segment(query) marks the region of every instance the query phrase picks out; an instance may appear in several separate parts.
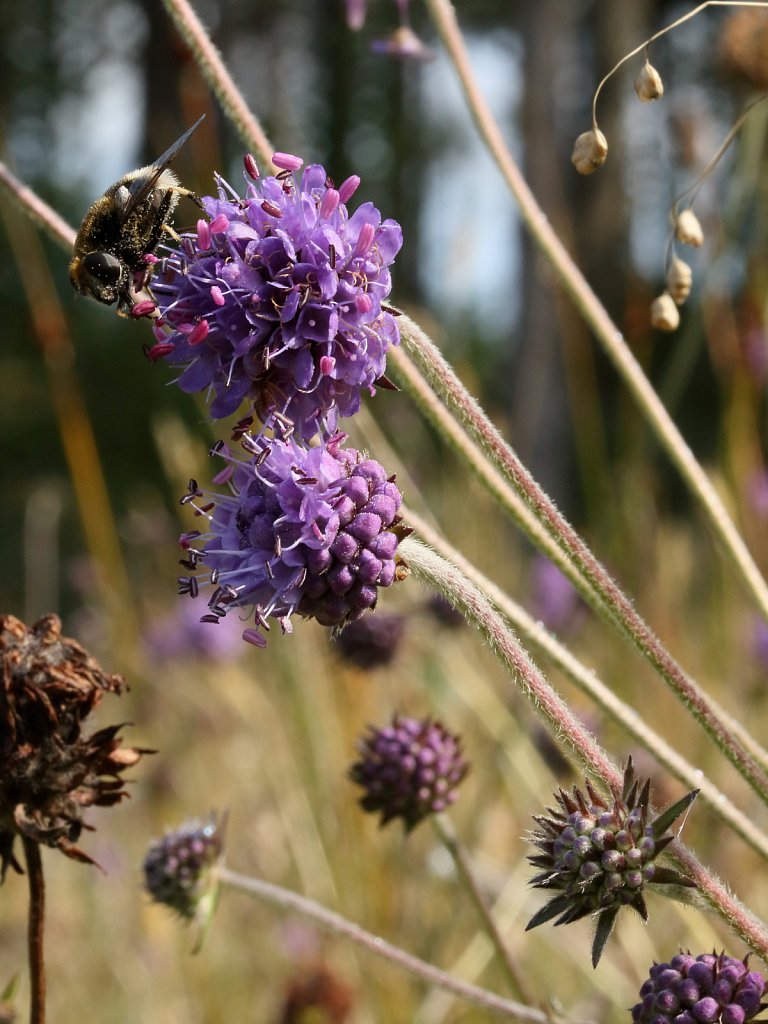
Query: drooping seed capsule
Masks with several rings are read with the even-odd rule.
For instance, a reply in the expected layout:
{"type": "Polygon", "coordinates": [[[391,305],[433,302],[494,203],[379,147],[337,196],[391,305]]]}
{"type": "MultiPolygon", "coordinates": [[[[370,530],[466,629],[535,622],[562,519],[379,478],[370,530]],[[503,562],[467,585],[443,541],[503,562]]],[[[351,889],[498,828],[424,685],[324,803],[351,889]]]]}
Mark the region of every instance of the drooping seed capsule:
{"type": "Polygon", "coordinates": [[[646,60],[642,69],[636,78],[634,84],[635,91],[639,99],[643,102],[651,102],[662,98],[664,91],[663,83],[659,72],[646,60]]]}
{"type": "Polygon", "coordinates": [[[681,243],[695,247],[700,247],[703,243],[704,237],[702,228],[698,219],[690,208],[682,211],[678,214],[675,223],[675,236],[681,243]]]}
{"type": "Polygon", "coordinates": [[[677,307],[671,295],[665,291],[651,303],[651,323],[654,328],[666,332],[674,332],[680,324],[680,315],[677,307]]]}
{"type": "Polygon", "coordinates": [[[608,144],[605,135],[598,129],[593,129],[579,135],[574,144],[571,160],[575,168],[580,174],[587,175],[592,173],[605,163],[608,151],[608,144]]]}
{"type": "Polygon", "coordinates": [[[678,257],[674,257],[670,263],[666,276],[667,289],[672,298],[677,305],[682,305],[689,296],[692,285],[692,271],[690,266],[678,257]]]}

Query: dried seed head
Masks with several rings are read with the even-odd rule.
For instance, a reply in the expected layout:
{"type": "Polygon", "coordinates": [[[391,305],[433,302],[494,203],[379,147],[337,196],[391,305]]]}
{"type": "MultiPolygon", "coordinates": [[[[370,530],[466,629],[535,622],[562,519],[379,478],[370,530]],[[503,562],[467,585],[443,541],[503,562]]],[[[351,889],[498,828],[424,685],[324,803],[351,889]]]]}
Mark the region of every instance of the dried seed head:
{"type": "Polygon", "coordinates": [[[106,727],[85,736],[86,719],[106,693],[120,694],[124,686],[121,677],[104,673],[96,661],[76,641],[61,636],[61,623],[55,615],[47,615],[28,628],[12,615],[0,616],[0,882],[8,867],[19,869],[12,850],[17,834],[58,849],[73,859],[92,863],[91,858],[75,844],[84,826],[83,815],[88,807],[114,805],[126,795],[121,772],[135,764],[146,751],[121,746],[120,725],[106,727]]]}
{"type": "Polygon", "coordinates": [[[664,88],[660,73],[646,60],[643,67],[635,80],[634,85],[635,91],[639,99],[644,102],[649,102],[661,99],[664,93],[664,88]]]}
{"type": "Polygon", "coordinates": [[[580,174],[587,175],[592,173],[596,170],[605,162],[608,151],[608,145],[605,135],[598,129],[593,129],[579,135],[575,142],[571,158],[573,165],[580,174]]]}
{"type": "Polygon", "coordinates": [[[680,321],[680,315],[676,304],[670,293],[665,291],[651,303],[651,323],[654,328],[666,332],[673,332],[678,328],[680,321]]]}
{"type": "Polygon", "coordinates": [[[698,219],[690,208],[682,211],[678,214],[675,223],[675,236],[681,243],[695,247],[700,247],[703,243],[704,237],[702,228],[698,219]]]}
{"type": "Polygon", "coordinates": [[[683,304],[689,296],[692,285],[692,271],[690,266],[678,257],[674,257],[670,263],[667,273],[666,283],[669,294],[677,305],[683,304]]]}

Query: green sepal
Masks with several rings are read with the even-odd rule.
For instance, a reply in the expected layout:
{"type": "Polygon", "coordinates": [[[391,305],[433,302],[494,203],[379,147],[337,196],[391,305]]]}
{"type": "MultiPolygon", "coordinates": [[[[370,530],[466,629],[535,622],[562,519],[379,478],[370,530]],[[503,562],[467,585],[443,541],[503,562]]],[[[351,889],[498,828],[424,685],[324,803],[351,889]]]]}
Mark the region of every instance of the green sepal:
{"type": "Polygon", "coordinates": [[[699,794],[699,789],[694,789],[676,803],[661,814],[651,823],[651,827],[654,837],[658,838],[664,835],[673,822],[688,808],[699,794]]]}
{"type": "Polygon", "coordinates": [[[602,912],[598,917],[592,948],[592,962],[593,968],[596,968],[606,943],[613,929],[618,912],[620,906],[615,906],[602,912]]]}

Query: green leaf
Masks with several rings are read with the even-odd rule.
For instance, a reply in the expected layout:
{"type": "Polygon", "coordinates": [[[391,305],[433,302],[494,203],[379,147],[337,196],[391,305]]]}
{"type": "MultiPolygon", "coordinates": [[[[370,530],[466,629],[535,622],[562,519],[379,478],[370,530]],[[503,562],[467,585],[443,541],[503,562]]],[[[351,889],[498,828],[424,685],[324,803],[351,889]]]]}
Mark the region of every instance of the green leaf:
{"type": "Polygon", "coordinates": [[[530,920],[526,926],[526,931],[530,930],[550,920],[554,917],[568,910],[570,906],[570,899],[564,896],[559,896],[554,898],[538,911],[530,920]]]}
{"type": "Polygon", "coordinates": [[[602,912],[598,918],[592,949],[592,965],[596,968],[606,943],[613,929],[618,911],[620,906],[615,906],[602,912]]]}
{"type": "Polygon", "coordinates": [[[680,800],[665,811],[651,823],[651,827],[656,838],[661,837],[668,829],[671,825],[692,803],[698,795],[700,790],[696,789],[690,792],[680,800]]]}

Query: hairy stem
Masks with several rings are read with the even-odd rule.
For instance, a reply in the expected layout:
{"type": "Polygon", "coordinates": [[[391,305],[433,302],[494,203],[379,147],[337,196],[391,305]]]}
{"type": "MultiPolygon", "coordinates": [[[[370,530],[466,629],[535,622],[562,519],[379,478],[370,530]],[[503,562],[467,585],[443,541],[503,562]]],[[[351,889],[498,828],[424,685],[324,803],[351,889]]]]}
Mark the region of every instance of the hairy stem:
{"type": "MultiPolygon", "coordinates": [[[[761,798],[768,804],[768,776],[745,746],[726,725],[706,696],[669,653],[581,538],[539,486],[474,399],[469,395],[452,368],[424,332],[409,317],[401,316],[398,323],[403,344],[433,388],[481,449],[487,452],[493,463],[510,483],[527,508],[567,557],[557,561],[591,604],[614,624],[642,653],[761,798]]],[[[403,367],[406,359],[401,351],[393,359],[393,365],[403,367]]],[[[466,444],[461,453],[475,469],[478,453],[469,461],[466,444]]],[[[410,389],[413,375],[404,373],[401,378],[410,389]]],[[[414,398],[423,402],[418,390],[413,388],[414,398]]],[[[516,517],[525,530],[526,517],[516,517]]],[[[530,537],[537,544],[538,532],[530,537]]]]}
{"type": "MultiPolygon", "coordinates": [[[[499,660],[537,713],[547,721],[585,770],[607,788],[615,792],[621,790],[623,775],[588,731],[548,683],[484,593],[462,574],[454,565],[411,537],[402,541],[398,549],[413,571],[449,600],[482,633],[499,660]]],[[[676,839],[666,848],[670,859],[694,881],[702,896],[744,942],[748,944],[762,959],[768,960],[768,929],[764,923],[750,913],[717,877],[676,839]]]]}
{"type": "MultiPolygon", "coordinates": [[[[324,929],[353,942],[372,953],[415,975],[428,984],[438,986],[478,1006],[511,1019],[540,1024],[557,1024],[563,1020],[545,1012],[503,998],[483,989],[456,978],[380,938],[309,898],[262,880],[238,874],[222,866],[216,869],[217,877],[223,886],[244,892],[281,909],[301,915],[324,929]]],[[[569,1024],[578,1024],[570,1020],[569,1024]]]]}
{"type": "Polygon", "coordinates": [[[44,955],[45,888],[42,861],[39,844],[30,838],[23,837],[29,893],[28,938],[28,958],[30,977],[30,1024],[45,1024],[45,999],[46,989],[44,955]]]}
{"type": "Polygon", "coordinates": [[[206,80],[219,101],[225,114],[233,123],[241,137],[265,166],[269,166],[274,149],[228,71],[219,53],[213,44],[207,31],[187,0],[163,0],[166,10],[189,47],[206,80]]]}

